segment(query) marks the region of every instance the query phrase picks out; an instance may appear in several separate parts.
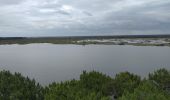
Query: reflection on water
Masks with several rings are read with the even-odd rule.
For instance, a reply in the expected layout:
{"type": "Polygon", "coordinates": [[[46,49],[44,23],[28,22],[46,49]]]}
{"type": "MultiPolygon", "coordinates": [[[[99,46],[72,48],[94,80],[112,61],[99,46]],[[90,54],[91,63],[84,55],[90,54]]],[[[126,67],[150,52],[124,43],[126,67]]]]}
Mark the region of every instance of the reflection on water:
{"type": "Polygon", "coordinates": [[[35,79],[42,84],[45,85],[53,81],[57,81],[68,80],[74,78],[78,78],[79,74],[84,70],[90,71],[91,70],[96,70],[107,74],[113,76],[117,73],[124,71],[129,71],[140,75],[144,77],[149,73],[159,68],[166,67],[164,68],[170,69],[170,47],[160,47],[138,46],[127,46],[105,45],[89,45],[85,46],[77,45],[65,45],[45,44],[30,44],[26,45],[0,45],[0,69],[3,70],[3,69],[12,71],[13,72],[20,72],[24,75],[35,79]]]}

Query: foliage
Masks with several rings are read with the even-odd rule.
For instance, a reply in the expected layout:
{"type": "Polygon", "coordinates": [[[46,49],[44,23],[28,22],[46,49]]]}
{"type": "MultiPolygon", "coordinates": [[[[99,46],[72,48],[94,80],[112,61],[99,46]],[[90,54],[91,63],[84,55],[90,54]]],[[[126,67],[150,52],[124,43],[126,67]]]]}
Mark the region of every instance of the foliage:
{"type": "Polygon", "coordinates": [[[18,73],[12,74],[8,71],[1,71],[0,74],[0,100],[42,100],[43,98],[43,93],[42,89],[43,90],[41,86],[40,85],[35,83],[35,80],[30,80],[28,77],[26,78],[22,76],[18,73]]]}
{"type": "Polygon", "coordinates": [[[84,71],[83,74],[80,75],[80,80],[73,80],[65,82],[58,83],[54,83],[48,86],[50,87],[46,88],[45,100],[78,100],[110,100],[110,98],[105,94],[106,88],[106,84],[107,84],[113,80],[109,77],[98,72],[93,71],[88,73],[84,71]]]}
{"type": "Polygon", "coordinates": [[[13,74],[8,71],[0,71],[0,100],[111,100],[115,95],[118,96],[118,100],[170,100],[170,96],[169,92],[165,91],[166,86],[168,86],[170,82],[170,73],[168,70],[164,69],[160,69],[151,74],[149,74],[149,78],[144,80],[143,80],[138,76],[128,72],[122,72],[116,75],[114,79],[106,75],[99,72],[94,71],[90,72],[83,71],[83,72],[80,76],[80,80],[73,80],[57,83],[55,82],[49,85],[50,86],[43,87],[37,83],[33,80],[32,80],[27,77],[23,77],[20,73],[15,73],[13,74]]]}
{"type": "Polygon", "coordinates": [[[132,74],[128,72],[122,72],[118,74],[115,76],[114,82],[114,86],[117,96],[121,96],[125,91],[132,92],[133,92],[133,91],[137,86],[138,88],[139,83],[140,85],[141,80],[139,76],[132,74]]]}
{"type": "Polygon", "coordinates": [[[121,100],[170,100],[170,96],[167,94],[152,82],[150,81],[145,81],[139,85],[140,86],[136,88],[133,93],[128,92],[124,93],[124,95],[118,99],[121,100]]]}
{"type": "Polygon", "coordinates": [[[113,84],[111,83],[113,83],[113,79],[110,77],[98,72],[94,71],[87,73],[86,71],[82,71],[84,72],[80,75],[80,83],[82,87],[92,91],[99,91],[103,94],[109,95],[107,94],[109,94],[108,91],[111,92],[109,89],[111,88],[113,84]]]}
{"type": "Polygon", "coordinates": [[[155,73],[150,73],[149,76],[149,80],[153,80],[159,85],[164,88],[164,87],[169,86],[170,88],[170,71],[169,71],[165,69],[160,69],[154,72],[155,73]]]}

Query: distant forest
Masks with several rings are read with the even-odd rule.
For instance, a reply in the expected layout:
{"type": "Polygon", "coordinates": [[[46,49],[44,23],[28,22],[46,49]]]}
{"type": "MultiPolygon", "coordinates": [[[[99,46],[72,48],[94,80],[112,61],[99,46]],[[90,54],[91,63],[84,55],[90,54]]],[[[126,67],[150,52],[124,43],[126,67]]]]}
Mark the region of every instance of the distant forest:
{"type": "Polygon", "coordinates": [[[63,82],[57,83],[56,82],[52,83],[47,86],[43,87],[33,79],[28,78],[23,76],[19,73],[12,73],[8,71],[2,70],[4,71],[0,71],[0,100],[170,100],[170,71],[165,69],[160,69],[152,73],[149,73],[148,77],[143,79],[142,80],[140,76],[127,72],[123,72],[119,73],[113,78],[99,72],[93,71],[89,72],[83,71],[81,75],[79,80],[75,80],[75,79],[63,82]]]}

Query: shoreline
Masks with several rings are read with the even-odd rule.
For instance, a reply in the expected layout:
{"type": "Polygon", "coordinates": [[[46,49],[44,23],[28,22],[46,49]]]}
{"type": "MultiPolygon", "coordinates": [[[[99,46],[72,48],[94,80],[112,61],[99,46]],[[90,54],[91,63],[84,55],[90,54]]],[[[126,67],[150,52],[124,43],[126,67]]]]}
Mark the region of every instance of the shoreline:
{"type": "Polygon", "coordinates": [[[88,45],[92,44],[97,45],[103,44],[101,45],[125,45],[142,46],[168,46],[169,48],[170,44],[170,38],[110,38],[112,37],[108,38],[103,38],[105,37],[97,38],[49,38],[45,37],[47,38],[6,38],[4,39],[0,38],[0,45],[4,45],[9,44],[7,45],[16,44],[24,44],[22,45],[26,44],[39,43],[43,43],[60,44],[67,44],[84,45],[88,45]]]}

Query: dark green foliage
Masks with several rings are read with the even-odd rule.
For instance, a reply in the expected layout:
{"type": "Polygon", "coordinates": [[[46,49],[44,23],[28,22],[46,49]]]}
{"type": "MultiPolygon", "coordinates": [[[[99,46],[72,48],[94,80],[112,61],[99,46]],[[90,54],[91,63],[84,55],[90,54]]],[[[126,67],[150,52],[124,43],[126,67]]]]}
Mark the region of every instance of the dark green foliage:
{"type": "Polygon", "coordinates": [[[50,85],[49,86],[46,90],[45,100],[110,100],[110,99],[106,93],[107,89],[106,91],[107,84],[111,82],[112,80],[111,78],[98,72],[93,71],[88,73],[84,71],[83,74],[80,75],[80,80],[76,81],[76,80],[67,81],[67,82],[58,83],[54,83],[50,85]]]}
{"type": "Polygon", "coordinates": [[[43,98],[42,87],[40,85],[35,83],[35,80],[31,80],[28,78],[24,78],[26,77],[20,76],[22,75],[18,73],[12,74],[8,71],[1,71],[0,74],[0,100],[42,100],[43,98]]]}
{"type": "Polygon", "coordinates": [[[156,85],[151,81],[145,81],[139,85],[140,86],[136,88],[133,93],[128,92],[124,93],[124,95],[118,99],[121,100],[170,100],[170,96],[167,94],[156,85]]]}
{"type": "Polygon", "coordinates": [[[110,77],[98,72],[94,71],[87,73],[86,71],[82,71],[84,72],[80,75],[80,82],[81,86],[84,86],[82,87],[92,91],[99,91],[103,94],[107,94],[105,95],[109,94],[107,93],[109,88],[110,88],[113,82],[113,79],[110,77]]]}
{"type": "Polygon", "coordinates": [[[141,80],[139,76],[132,74],[128,72],[124,72],[117,74],[114,81],[114,86],[117,96],[121,96],[125,91],[132,92],[133,92],[133,91],[137,86],[138,88],[139,83],[140,85],[141,80]]]}
{"type": "Polygon", "coordinates": [[[90,72],[83,71],[83,72],[80,76],[80,80],[72,80],[59,83],[55,83],[55,82],[44,88],[35,82],[35,80],[30,80],[27,76],[26,78],[22,76],[22,75],[18,73],[12,74],[8,71],[1,71],[0,74],[0,100],[112,100],[113,95],[116,95],[118,98],[118,100],[170,100],[170,95],[168,91],[167,90],[169,85],[170,79],[170,73],[168,70],[164,69],[160,69],[151,74],[149,74],[149,79],[142,80],[139,76],[132,74],[128,72],[123,72],[116,75],[114,79],[106,75],[99,72],[94,71],[90,72]]]}
{"type": "Polygon", "coordinates": [[[154,80],[156,83],[157,84],[161,86],[162,88],[169,87],[170,87],[170,71],[169,71],[165,69],[160,69],[154,72],[155,73],[150,73],[149,76],[149,80],[154,80]]]}

